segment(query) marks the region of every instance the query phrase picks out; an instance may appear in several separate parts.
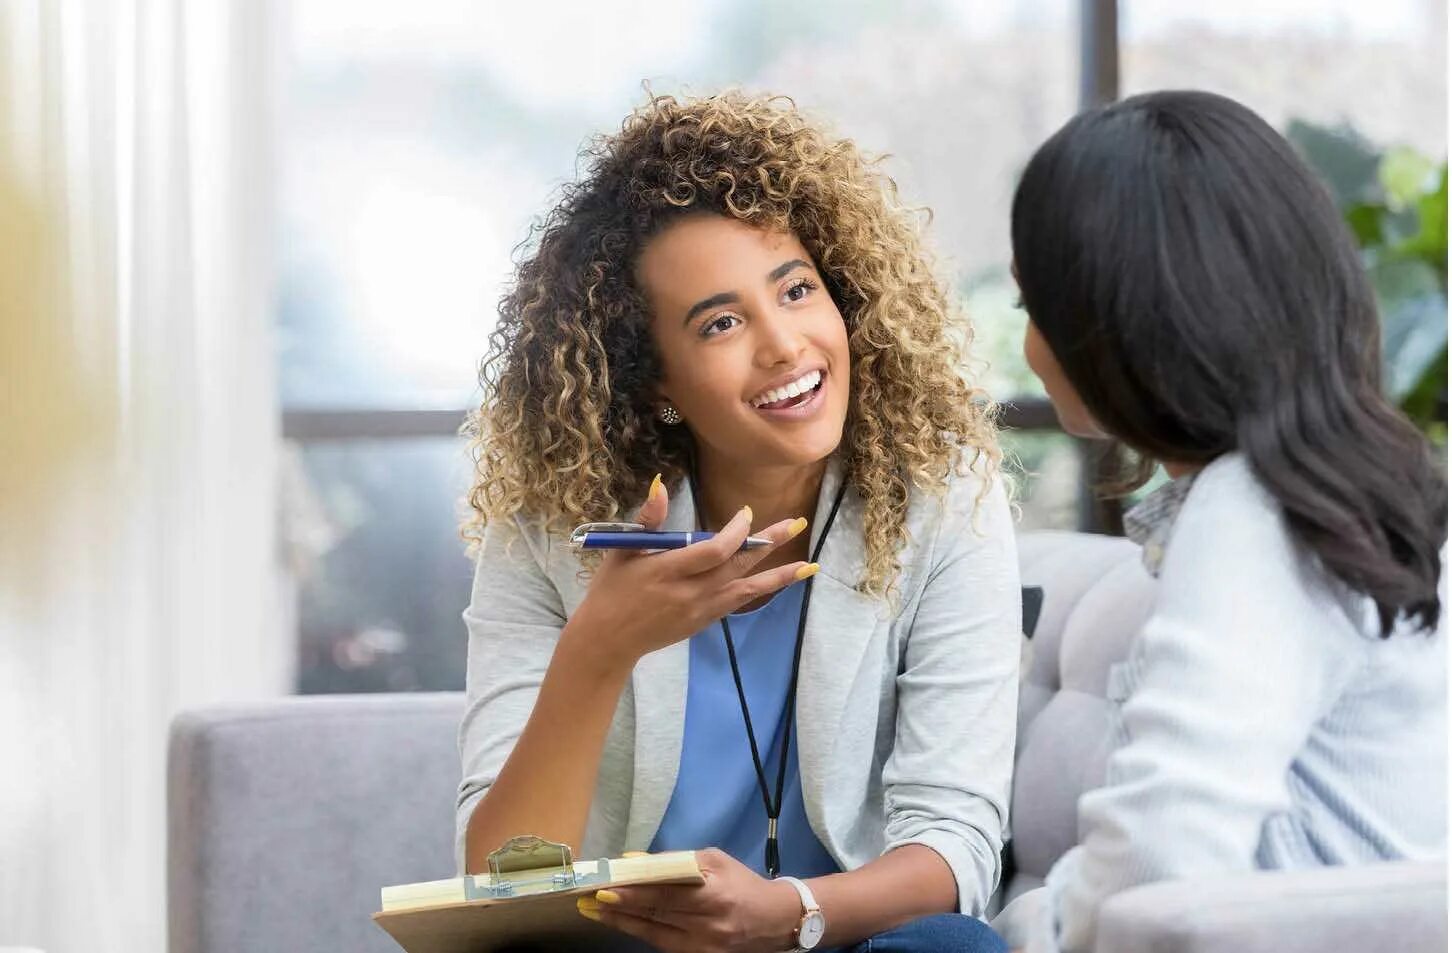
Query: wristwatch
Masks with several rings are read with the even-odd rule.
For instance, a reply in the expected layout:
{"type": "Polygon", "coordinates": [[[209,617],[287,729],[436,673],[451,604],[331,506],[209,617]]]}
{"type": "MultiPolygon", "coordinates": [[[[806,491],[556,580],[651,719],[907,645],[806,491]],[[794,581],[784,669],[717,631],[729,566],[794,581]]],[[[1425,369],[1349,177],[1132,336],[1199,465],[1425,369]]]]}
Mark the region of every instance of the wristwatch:
{"type": "Polygon", "coordinates": [[[788,953],[805,953],[817,947],[823,937],[826,927],[825,918],[810,889],[798,878],[779,875],[776,879],[790,883],[795,889],[801,900],[804,913],[795,932],[796,946],[788,953]]]}

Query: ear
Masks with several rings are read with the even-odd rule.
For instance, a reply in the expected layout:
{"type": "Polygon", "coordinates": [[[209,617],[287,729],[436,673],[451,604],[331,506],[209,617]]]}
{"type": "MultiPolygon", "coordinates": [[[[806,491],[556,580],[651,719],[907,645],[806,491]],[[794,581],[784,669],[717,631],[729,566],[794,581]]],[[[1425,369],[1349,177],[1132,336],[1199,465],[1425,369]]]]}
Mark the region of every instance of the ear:
{"type": "Polygon", "coordinates": [[[671,395],[668,385],[663,382],[658,382],[655,386],[655,394],[651,403],[652,413],[658,417],[667,406],[677,406],[671,395]]]}

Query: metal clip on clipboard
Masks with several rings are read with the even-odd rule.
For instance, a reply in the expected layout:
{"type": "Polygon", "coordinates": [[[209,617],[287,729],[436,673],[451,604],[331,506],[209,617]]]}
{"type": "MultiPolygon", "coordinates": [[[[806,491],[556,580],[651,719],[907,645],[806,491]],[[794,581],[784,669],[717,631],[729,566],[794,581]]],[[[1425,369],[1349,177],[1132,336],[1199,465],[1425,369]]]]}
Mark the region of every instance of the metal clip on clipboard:
{"type": "Polygon", "coordinates": [[[513,837],[489,856],[489,874],[466,877],[466,895],[468,900],[485,899],[502,899],[607,886],[610,880],[609,863],[604,860],[575,864],[568,845],[551,842],[534,835],[513,837]]]}

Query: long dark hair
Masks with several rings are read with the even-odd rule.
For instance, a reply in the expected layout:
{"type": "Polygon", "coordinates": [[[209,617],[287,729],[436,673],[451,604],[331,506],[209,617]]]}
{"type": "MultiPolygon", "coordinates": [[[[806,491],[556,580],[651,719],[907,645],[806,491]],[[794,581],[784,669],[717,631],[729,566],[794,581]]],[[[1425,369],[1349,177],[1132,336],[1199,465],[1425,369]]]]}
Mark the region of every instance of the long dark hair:
{"type": "Polygon", "coordinates": [[[1446,537],[1446,481],[1425,439],[1382,395],[1378,311],[1357,250],[1327,192],[1281,136],[1246,107],[1212,93],[1171,91],[1143,95],[1078,115],[1043,145],[1031,160],[1014,195],[1011,238],[1024,306],[1091,413],[1108,432],[1147,457],[1196,464],[1238,449],[1282,508],[1290,531],[1330,574],[1376,601],[1384,637],[1402,614],[1431,630],[1439,620],[1439,551],[1446,537]]]}

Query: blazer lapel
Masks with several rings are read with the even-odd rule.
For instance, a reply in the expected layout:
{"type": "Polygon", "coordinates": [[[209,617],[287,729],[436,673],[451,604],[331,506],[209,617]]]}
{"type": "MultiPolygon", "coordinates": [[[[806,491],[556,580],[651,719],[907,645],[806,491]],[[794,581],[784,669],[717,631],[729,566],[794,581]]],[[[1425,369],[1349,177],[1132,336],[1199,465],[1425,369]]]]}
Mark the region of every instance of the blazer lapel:
{"type": "MultiPolygon", "coordinates": [[[[654,838],[673,793],[679,769],[686,711],[690,640],[686,639],[640,658],[632,673],[635,720],[633,791],[627,824],[625,850],[646,850],[654,838]]],[[[672,487],[669,512],[662,529],[672,531],[694,530],[694,503],[687,482],[672,487]]]]}
{"type": "MultiPolygon", "coordinates": [[[[856,591],[863,570],[865,556],[862,539],[862,501],[854,490],[849,487],[820,556],[821,569],[814,579],[800,669],[796,719],[799,764],[805,808],[814,829],[821,834],[827,826],[821,811],[829,781],[829,769],[844,710],[861,666],[862,655],[882,617],[883,602],[856,591]]],[[[812,549],[816,544],[844,475],[838,458],[833,455],[825,474],[813,524],[812,549]]]]}

